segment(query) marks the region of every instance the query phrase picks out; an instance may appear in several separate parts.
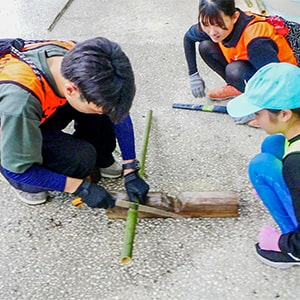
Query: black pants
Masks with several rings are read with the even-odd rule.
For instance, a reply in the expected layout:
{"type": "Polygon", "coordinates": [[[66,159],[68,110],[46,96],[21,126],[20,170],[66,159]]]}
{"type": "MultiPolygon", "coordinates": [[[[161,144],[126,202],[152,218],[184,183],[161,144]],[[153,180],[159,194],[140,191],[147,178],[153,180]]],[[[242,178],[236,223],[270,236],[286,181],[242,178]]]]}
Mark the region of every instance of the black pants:
{"type": "Polygon", "coordinates": [[[86,114],[78,112],[67,103],[63,106],[58,108],[54,114],[41,125],[41,129],[43,137],[43,146],[42,150],[43,162],[43,166],[58,173],[71,177],[84,178],[90,174],[94,167],[109,167],[114,161],[112,153],[116,146],[116,139],[112,122],[107,116],[95,114],[86,114]],[[74,127],[75,131],[71,134],[61,131],[74,119],[74,127]]]}
{"type": "Polygon", "coordinates": [[[205,62],[211,69],[217,73],[229,84],[233,86],[239,90],[239,91],[244,92],[245,88],[245,84],[254,74],[258,70],[248,61],[243,60],[239,60],[229,63],[227,62],[218,44],[208,40],[206,41],[202,41],[199,45],[199,52],[202,58],[205,62]]]}

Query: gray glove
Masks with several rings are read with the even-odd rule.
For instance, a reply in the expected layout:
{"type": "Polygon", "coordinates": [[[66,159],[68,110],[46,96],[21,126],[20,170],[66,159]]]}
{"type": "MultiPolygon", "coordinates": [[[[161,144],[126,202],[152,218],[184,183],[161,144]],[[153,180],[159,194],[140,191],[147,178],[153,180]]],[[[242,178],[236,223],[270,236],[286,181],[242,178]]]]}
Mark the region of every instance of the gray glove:
{"type": "Polygon", "coordinates": [[[251,114],[243,117],[236,118],[233,118],[235,124],[238,125],[242,125],[248,123],[250,121],[255,119],[255,114],[251,114]]]}
{"type": "Polygon", "coordinates": [[[198,72],[195,73],[189,76],[189,81],[191,90],[194,97],[198,97],[200,98],[205,97],[205,83],[203,79],[200,76],[198,72]]]}

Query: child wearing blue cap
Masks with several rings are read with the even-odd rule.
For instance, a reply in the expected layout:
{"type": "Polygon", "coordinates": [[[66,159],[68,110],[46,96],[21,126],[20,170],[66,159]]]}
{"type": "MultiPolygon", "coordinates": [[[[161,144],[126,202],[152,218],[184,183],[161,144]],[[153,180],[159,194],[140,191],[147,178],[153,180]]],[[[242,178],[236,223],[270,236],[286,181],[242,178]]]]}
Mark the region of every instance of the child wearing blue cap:
{"type": "Polygon", "coordinates": [[[250,162],[248,171],[250,179],[257,193],[277,224],[281,232],[270,226],[265,226],[260,229],[256,246],[256,253],[261,261],[273,267],[280,268],[288,268],[300,264],[300,68],[288,63],[271,63],[258,70],[247,84],[244,93],[229,102],[227,108],[229,114],[233,117],[241,117],[254,113],[259,124],[269,135],[263,142],[261,148],[261,153],[255,156],[250,162]]]}

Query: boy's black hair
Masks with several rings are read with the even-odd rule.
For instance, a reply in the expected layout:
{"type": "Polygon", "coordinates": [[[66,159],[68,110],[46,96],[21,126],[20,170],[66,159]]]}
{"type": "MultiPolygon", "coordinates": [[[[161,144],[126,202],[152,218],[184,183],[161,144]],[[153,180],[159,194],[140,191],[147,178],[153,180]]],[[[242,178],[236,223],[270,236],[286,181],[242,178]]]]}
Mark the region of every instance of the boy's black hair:
{"type": "Polygon", "coordinates": [[[105,114],[109,116],[113,123],[117,123],[123,119],[129,112],[136,90],[135,85],[134,74],[129,60],[118,44],[102,37],[98,37],[77,43],[74,48],[69,51],[64,57],[62,62],[61,69],[62,75],[67,79],[74,83],[78,88],[82,98],[103,108],[105,114]]]}

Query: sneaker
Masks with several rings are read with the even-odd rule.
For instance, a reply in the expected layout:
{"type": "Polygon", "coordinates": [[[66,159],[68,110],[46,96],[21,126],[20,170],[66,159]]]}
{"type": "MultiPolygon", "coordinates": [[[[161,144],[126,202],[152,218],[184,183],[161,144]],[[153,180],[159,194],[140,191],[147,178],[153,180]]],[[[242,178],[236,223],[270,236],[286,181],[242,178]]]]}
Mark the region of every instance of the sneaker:
{"type": "Polygon", "coordinates": [[[237,96],[242,94],[242,92],[238,91],[236,88],[231,85],[227,84],[225,86],[213,89],[208,92],[208,98],[211,100],[219,101],[232,99],[233,98],[237,96]]]}
{"type": "Polygon", "coordinates": [[[120,165],[116,160],[112,165],[106,168],[100,168],[100,172],[102,177],[107,178],[117,178],[122,176],[123,170],[121,165],[120,165]]]}
{"type": "Polygon", "coordinates": [[[0,171],[0,181],[8,183],[14,193],[15,193],[19,200],[29,205],[37,205],[45,203],[47,200],[48,193],[47,191],[43,191],[36,193],[31,193],[25,192],[21,190],[17,189],[11,185],[3,175],[0,171]]]}
{"type": "Polygon", "coordinates": [[[272,267],[277,268],[284,269],[289,268],[295,266],[299,266],[300,264],[300,258],[298,258],[294,256],[290,253],[285,253],[276,251],[268,250],[264,250],[259,247],[258,243],[255,245],[256,249],[256,253],[259,260],[264,263],[272,267]]]}

